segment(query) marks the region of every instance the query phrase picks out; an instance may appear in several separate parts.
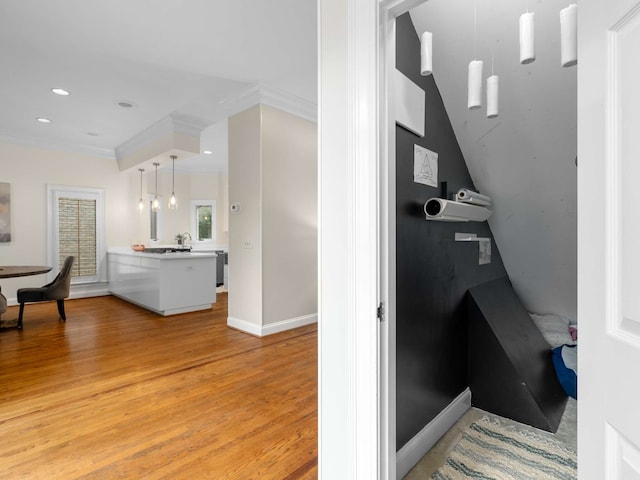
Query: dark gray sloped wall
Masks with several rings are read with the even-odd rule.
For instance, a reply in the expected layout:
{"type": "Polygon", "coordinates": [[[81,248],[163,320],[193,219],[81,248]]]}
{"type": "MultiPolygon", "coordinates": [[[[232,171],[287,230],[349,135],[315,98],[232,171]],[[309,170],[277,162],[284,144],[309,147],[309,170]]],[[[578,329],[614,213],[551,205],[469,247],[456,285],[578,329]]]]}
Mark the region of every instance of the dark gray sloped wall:
{"type": "Polygon", "coordinates": [[[397,18],[396,68],[426,91],[426,136],[421,138],[396,125],[396,162],[397,318],[397,445],[398,451],[467,387],[467,334],[465,293],[469,288],[507,275],[496,245],[492,239],[492,264],[478,266],[478,245],[474,242],[454,242],[455,232],[475,233],[480,237],[493,237],[487,222],[451,223],[425,221],[422,209],[423,204],[430,197],[440,195],[440,189],[413,183],[413,155],[414,143],[439,153],[439,181],[446,181],[451,193],[462,187],[473,188],[473,184],[433,76],[423,77],[419,75],[420,59],[419,40],[409,14],[397,18]]]}

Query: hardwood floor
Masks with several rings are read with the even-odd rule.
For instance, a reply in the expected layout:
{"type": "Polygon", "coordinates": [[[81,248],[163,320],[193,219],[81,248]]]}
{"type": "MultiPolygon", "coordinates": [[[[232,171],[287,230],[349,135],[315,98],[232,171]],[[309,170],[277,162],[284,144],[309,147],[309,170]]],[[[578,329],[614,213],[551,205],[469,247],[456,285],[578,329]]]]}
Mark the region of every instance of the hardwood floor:
{"type": "MultiPolygon", "coordinates": [[[[317,479],[317,327],[313,325],[259,339],[226,327],[227,294],[220,294],[213,310],[163,318],[110,296],[66,301],[67,323],[58,320],[55,303],[26,305],[23,330],[0,329],[0,479],[191,479],[317,479]]],[[[3,318],[17,317],[17,307],[11,307],[3,318]]]]}

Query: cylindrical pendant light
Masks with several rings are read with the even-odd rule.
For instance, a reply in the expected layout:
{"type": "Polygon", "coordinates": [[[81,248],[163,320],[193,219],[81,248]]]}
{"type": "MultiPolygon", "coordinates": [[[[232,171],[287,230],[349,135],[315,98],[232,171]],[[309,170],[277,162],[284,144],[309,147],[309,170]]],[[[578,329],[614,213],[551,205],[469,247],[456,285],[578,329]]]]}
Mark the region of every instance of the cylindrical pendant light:
{"type": "Polygon", "coordinates": [[[178,206],[176,197],[174,192],[175,188],[175,161],[177,157],[178,156],[172,155],[171,154],[170,158],[172,161],[172,191],[171,196],[169,200],[168,207],[170,209],[177,209],[178,206]]]}
{"type": "Polygon", "coordinates": [[[421,70],[420,72],[422,76],[428,76],[432,74],[433,65],[432,58],[432,33],[425,31],[421,36],[421,70]]]}
{"type": "Polygon", "coordinates": [[[520,50],[520,64],[527,64],[535,61],[535,12],[528,12],[520,15],[519,26],[520,50]]]}
{"type": "Polygon", "coordinates": [[[145,204],[143,199],[142,190],[142,175],[145,170],[141,168],[139,168],[140,176],[140,197],[138,205],[138,209],[140,212],[144,210],[144,206],[145,204]]]}
{"type": "Polygon", "coordinates": [[[487,92],[487,118],[494,118],[498,117],[499,113],[499,75],[493,75],[488,77],[486,82],[487,84],[486,88],[487,92]]]}
{"type": "Polygon", "coordinates": [[[570,67],[577,64],[577,4],[572,4],[560,11],[561,35],[561,65],[564,67],[570,67]]]}
{"type": "Polygon", "coordinates": [[[482,107],[482,97],[483,61],[479,60],[474,60],[469,63],[468,70],[468,109],[472,110],[477,109],[482,107]]]}
{"type": "Polygon", "coordinates": [[[158,169],[159,164],[158,162],[154,162],[153,164],[155,168],[155,187],[154,198],[152,202],[152,210],[154,211],[158,211],[160,206],[160,205],[157,194],[158,169]]]}

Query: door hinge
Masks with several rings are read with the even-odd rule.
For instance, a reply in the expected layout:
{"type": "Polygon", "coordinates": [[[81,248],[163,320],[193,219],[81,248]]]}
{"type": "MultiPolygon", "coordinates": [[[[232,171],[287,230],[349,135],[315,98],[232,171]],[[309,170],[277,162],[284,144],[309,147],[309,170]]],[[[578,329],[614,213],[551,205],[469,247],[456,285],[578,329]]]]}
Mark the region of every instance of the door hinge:
{"type": "Polygon", "coordinates": [[[384,320],[384,305],[382,302],[378,305],[377,310],[377,319],[381,322],[385,321],[384,320]]]}

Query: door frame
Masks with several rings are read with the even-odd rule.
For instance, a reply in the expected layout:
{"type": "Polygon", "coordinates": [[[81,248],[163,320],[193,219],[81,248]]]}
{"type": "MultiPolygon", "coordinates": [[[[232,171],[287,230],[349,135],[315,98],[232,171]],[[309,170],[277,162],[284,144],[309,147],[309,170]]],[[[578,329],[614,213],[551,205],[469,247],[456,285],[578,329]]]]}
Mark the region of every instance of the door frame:
{"type": "Polygon", "coordinates": [[[318,0],[319,170],[319,324],[318,335],[319,479],[395,479],[395,269],[394,122],[389,122],[391,106],[388,96],[389,72],[395,69],[395,18],[426,0],[318,0]],[[381,300],[387,305],[386,320],[381,323],[377,320],[376,309],[381,300]]]}

